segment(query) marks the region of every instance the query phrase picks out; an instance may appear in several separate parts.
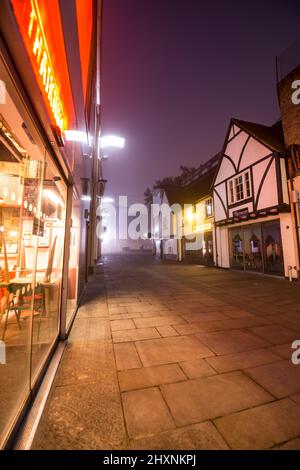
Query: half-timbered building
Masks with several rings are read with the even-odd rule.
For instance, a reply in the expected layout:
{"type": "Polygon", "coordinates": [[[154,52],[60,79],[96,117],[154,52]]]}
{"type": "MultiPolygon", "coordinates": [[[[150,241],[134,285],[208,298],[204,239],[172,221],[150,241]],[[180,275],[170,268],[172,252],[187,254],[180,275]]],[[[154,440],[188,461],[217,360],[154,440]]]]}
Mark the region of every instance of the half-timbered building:
{"type": "Polygon", "coordinates": [[[215,217],[215,264],[219,267],[281,275],[292,278],[296,278],[299,270],[297,255],[297,244],[291,213],[287,178],[287,163],[288,157],[285,147],[281,121],[270,127],[236,119],[232,119],[229,126],[213,184],[213,194],[215,217]]]}

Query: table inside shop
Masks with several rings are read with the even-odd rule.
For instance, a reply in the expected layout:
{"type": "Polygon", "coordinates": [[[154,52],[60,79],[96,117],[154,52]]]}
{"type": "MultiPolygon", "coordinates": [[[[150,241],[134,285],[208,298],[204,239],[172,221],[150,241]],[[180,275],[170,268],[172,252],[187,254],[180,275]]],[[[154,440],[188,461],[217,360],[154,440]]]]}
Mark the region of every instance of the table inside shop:
{"type": "MultiPolygon", "coordinates": [[[[8,281],[0,282],[0,288],[6,288],[9,294],[11,293],[16,294],[17,290],[20,289],[20,301],[22,301],[22,298],[29,294],[29,291],[31,296],[31,289],[28,289],[29,285],[33,285],[33,277],[17,277],[13,278],[8,281]],[[16,289],[12,288],[16,285],[16,289]]],[[[50,288],[55,285],[56,279],[54,279],[48,282],[41,280],[44,278],[41,276],[36,278],[36,287],[41,286],[42,288],[42,292],[44,296],[43,302],[44,308],[46,315],[50,312],[50,288]]]]}

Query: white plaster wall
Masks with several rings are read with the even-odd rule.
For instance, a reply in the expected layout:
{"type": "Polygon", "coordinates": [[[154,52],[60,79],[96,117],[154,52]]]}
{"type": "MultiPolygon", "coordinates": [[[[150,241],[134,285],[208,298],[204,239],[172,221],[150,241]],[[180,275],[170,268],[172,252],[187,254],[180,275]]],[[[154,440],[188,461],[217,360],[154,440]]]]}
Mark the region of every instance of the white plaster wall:
{"type": "MultiPolygon", "coordinates": [[[[275,159],[271,165],[269,169],[266,177],[263,184],[259,197],[257,205],[258,210],[274,206],[278,204],[278,198],[277,183],[276,170],[275,159]]],[[[253,171],[255,174],[255,166],[253,171]]]]}
{"type": "Polygon", "coordinates": [[[218,174],[215,181],[215,185],[223,181],[223,180],[232,176],[235,174],[235,170],[234,167],[229,159],[224,156],[223,156],[221,164],[219,169],[218,174]]]}
{"type": "Polygon", "coordinates": [[[217,259],[216,256],[216,251],[214,255],[216,260],[216,264],[220,267],[227,268],[229,268],[230,265],[229,260],[229,248],[228,235],[228,231],[227,227],[217,227],[216,230],[216,237],[217,255],[217,259]]]}
{"type": "Polygon", "coordinates": [[[218,221],[226,219],[227,217],[220,199],[221,198],[223,201],[226,208],[226,183],[224,182],[215,187],[215,189],[213,194],[213,198],[214,210],[215,220],[218,221]],[[220,197],[215,193],[216,192],[218,193],[220,197]]]}
{"type": "Polygon", "coordinates": [[[240,166],[240,171],[259,160],[271,153],[272,151],[268,148],[255,139],[251,137],[248,142],[244,150],[240,166]]]}
{"type": "Polygon", "coordinates": [[[242,131],[234,138],[229,142],[228,143],[225,150],[225,154],[231,157],[237,167],[239,161],[240,155],[244,145],[248,137],[248,135],[246,132],[242,131]]]}
{"type": "Polygon", "coordinates": [[[282,242],[284,261],[284,266],[285,276],[288,277],[289,275],[289,271],[288,267],[290,266],[294,267],[292,273],[294,278],[297,278],[297,272],[299,269],[299,264],[297,252],[297,248],[296,229],[293,223],[292,217],[291,213],[281,213],[280,216],[280,223],[282,242]]]}

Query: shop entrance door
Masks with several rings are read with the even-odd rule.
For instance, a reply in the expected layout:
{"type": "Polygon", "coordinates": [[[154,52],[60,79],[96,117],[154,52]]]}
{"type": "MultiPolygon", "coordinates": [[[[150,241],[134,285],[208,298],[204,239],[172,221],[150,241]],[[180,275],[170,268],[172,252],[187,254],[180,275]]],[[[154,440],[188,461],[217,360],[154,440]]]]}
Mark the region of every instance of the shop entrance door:
{"type": "Polygon", "coordinates": [[[243,238],[244,236],[242,227],[236,227],[238,228],[233,228],[229,230],[230,250],[230,266],[235,269],[239,269],[244,270],[244,243],[243,238]]]}
{"type": "Polygon", "coordinates": [[[244,240],[245,262],[245,270],[251,271],[262,272],[263,270],[262,240],[261,224],[252,224],[254,225],[244,226],[244,240]]]}

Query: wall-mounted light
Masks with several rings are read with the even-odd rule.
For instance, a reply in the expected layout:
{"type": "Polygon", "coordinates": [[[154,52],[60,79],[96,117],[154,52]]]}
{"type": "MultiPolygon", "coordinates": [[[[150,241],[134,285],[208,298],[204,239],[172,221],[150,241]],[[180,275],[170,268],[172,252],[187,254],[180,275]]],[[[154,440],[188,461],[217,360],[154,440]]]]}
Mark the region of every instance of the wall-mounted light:
{"type": "Polygon", "coordinates": [[[66,141],[76,142],[80,142],[86,144],[90,146],[91,145],[92,137],[87,134],[88,133],[84,131],[72,130],[68,130],[64,131],[64,134],[66,141]]]}

